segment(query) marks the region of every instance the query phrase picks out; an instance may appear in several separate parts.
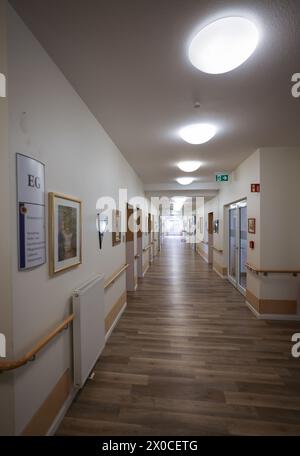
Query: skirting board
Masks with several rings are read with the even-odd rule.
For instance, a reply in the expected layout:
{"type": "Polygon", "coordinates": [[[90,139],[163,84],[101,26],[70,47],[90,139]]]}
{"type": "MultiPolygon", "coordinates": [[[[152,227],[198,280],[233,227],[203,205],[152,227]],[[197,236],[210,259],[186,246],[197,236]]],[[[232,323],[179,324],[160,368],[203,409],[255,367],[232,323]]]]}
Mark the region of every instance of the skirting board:
{"type": "Polygon", "coordinates": [[[54,436],[56,433],[68,410],[72,404],[79,390],[74,388],[73,388],[70,393],[67,399],[63,405],[61,409],[46,434],[46,436],[54,436]]]}
{"type": "Polygon", "coordinates": [[[222,278],[223,279],[227,279],[227,276],[226,275],[222,275],[213,265],[213,268],[214,272],[218,274],[218,276],[222,278]]]}
{"type": "Polygon", "coordinates": [[[208,263],[208,257],[199,250],[197,250],[198,255],[201,256],[202,259],[207,263],[208,263]]]}
{"type": "Polygon", "coordinates": [[[149,263],[147,267],[146,265],[146,267],[143,271],[143,278],[145,276],[150,266],[149,263]]]}
{"type": "Polygon", "coordinates": [[[265,320],[294,321],[300,321],[300,315],[293,315],[273,314],[262,314],[258,313],[256,309],[246,300],[246,304],[248,307],[257,318],[258,319],[265,320]]]}
{"type": "Polygon", "coordinates": [[[107,341],[112,333],[116,325],[121,317],[127,306],[127,302],[125,302],[123,306],[117,316],[113,323],[107,332],[105,336],[105,340],[107,341]]]}
{"type": "Polygon", "coordinates": [[[70,369],[67,369],[45,400],[26,426],[21,435],[24,436],[38,436],[53,435],[71,404],[77,392],[74,388],[72,376],[70,369]]]}

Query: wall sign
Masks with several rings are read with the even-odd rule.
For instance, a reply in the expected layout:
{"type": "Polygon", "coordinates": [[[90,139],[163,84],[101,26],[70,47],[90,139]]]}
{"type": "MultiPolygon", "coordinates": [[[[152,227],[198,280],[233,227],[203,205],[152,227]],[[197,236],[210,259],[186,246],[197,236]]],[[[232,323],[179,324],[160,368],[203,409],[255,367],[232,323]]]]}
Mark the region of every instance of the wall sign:
{"type": "Polygon", "coordinates": [[[217,174],[216,175],[216,181],[219,182],[228,182],[229,180],[229,175],[227,174],[223,174],[219,173],[217,174]]]}
{"type": "Polygon", "coordinates": [[[19,264],[19,270],[24,270],[39,266],[46,262],[46,244],[45,221],[45,166],[41,162],[21,154],[17,154],[17,200],[18,222],[18,242],[19,264]]]}
{"type": "Polygon", "coordinates": [[[251,184],[251,192],[254,193],[259,193],[260,191],[260,184],[251,184]]]}
{"type": "Polygon", "coordinates": [[[252,234],[256,234],[256,219],[254,218],[248,218],[248,233],[252,234]]]}

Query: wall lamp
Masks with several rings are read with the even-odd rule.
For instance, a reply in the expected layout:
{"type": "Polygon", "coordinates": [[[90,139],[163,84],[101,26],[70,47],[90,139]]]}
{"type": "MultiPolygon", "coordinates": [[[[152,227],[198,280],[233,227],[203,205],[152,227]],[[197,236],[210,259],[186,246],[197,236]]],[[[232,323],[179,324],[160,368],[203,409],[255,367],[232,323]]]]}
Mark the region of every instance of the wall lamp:
{"type": "Polygon", "coordinates": [[[97,228],[99,239],[99,246],[100,250],[101,250],[103,242],[104,233],[106,232],[108,224],[108,216],[100,213],[97,213],[97,228]]]}

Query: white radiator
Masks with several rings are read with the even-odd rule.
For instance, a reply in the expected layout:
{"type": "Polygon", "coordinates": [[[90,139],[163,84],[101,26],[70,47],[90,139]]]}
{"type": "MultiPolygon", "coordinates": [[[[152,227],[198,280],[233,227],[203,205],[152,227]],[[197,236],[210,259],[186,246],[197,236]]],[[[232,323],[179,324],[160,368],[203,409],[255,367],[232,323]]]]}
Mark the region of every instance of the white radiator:
{"type": "Polygon", "coordinates": [[[75,386],[81,388],[87,379],[97,361],[104,347],[105,343],[104,312],[104,275],[98,275],[73,292],[73,310],[75,317],[73,324],[73,339],[74,361],[74,382],[75,386]]]}

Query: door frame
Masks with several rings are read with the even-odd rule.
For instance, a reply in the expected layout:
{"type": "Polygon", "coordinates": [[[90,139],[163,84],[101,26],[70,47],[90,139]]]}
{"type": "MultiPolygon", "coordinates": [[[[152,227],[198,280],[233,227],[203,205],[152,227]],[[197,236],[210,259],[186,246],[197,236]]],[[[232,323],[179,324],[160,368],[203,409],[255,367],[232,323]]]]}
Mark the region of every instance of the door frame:
{"type": "Polygon", "coordinates": [[[229,281],[241,294],[246,295],[246,288],[243,288],[240,283],[241,261],[241,236],[240,238],[241,229],[241,208],[247,207],[247,198],[242,199],[233,203],[228,206],[228,211],[227,244],[228,253],[227,258],[227,278],[229,281]],[[233,278],[230,274],[230,210],[236,210],[236,237],[235,252],[236,278],[233,278]]]}
{"type": "Polygon", "coordinates": [[[214,236],[214,232],[213,228],[214,220],[214,212],[209,212],[208,215],[208,224],[207,228],[208,236],[208,264],[211,265],[213,264],[213,256],[214,236]]]}
{"type": "Polygon", "coordinates": [[[126,270],[126,285],[127,291],[135,291],[136,287],[135,278],[135,264],[134,241],[134,233],[129,228],[128,221],[130,217],[134,214],[134,209],[131,205],[127,204],[126,217],[126,234],[125,238],[126,244],[126,262],[128,266],[126,270]]]}
{"type": "Polygon", "coordinates": [[[143,276],[143,242],[142,221],[142,210],[138,207],[136,208],[137,214],[136,222],[137,228],[137,274],[138,278],[142,278],[143,276]]]}

